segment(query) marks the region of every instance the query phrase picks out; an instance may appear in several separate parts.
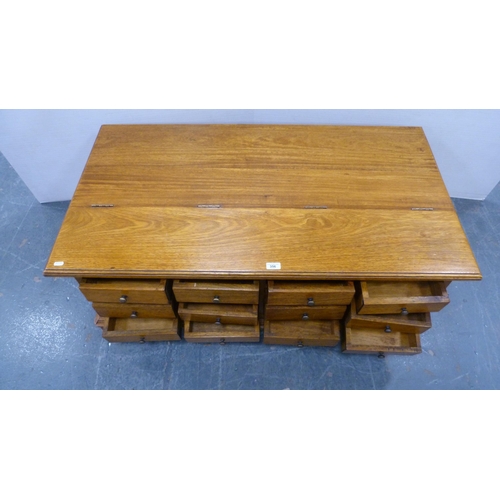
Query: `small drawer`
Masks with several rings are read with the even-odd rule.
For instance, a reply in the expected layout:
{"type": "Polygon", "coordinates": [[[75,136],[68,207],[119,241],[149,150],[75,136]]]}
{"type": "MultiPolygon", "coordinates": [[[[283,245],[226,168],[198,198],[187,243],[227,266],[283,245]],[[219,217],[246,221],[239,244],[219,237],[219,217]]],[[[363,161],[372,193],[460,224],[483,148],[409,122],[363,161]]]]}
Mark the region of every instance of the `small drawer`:
{"type": "Polygon", "coordinates": [[[93,303],[92,305],[94,309],[99,315],[105,317],[130,318],[176,318],[175,313],[171,305],[151,304],[130,304],[126,303],[122,304],[108,303],[93,303]]]}
{"type": "Polygon", "coordinates": [[[449,297],[443,282],[422,281],[404,282],[361,281],[357,283],[356,304],[357,313],[362,314],[400,314],[405,315],[411,313],[436,312],[440,310],[450,302],[449,297]]]}
{"type": "Polygon", "coordinates": [[[258,306],[254,304],[215,304],[193,303],[180,303],[178,313],[184,321],[203,322],[220,324],[258,325],[258,306]]]}
{"type": "Polygon", "coordinates": [[[211,343],[216,342],[223,345],[230,342],[260,342],[260,329],[258,325],[218,324],[212,323],[196,322],[187,320],[184,325],[184,339],[189,342],[211,343]]]}
{"type": "Polygon", "coordinates": [[[99,303],[108,303],[123,304],[127,303],[138,304],[169,304],[166,292],[166,280],[147,280],[91,279],[85,278],[80,281],[80,290],[89,301],[99,303]]]}
{"type": "Polygon", "coordinates": [[[173,286],[173,290],[175,297],[178,302],[191,303],[236,304],[259,304],[259,281],[246,281],[217,280],[213,281],[197,280],[175,280],[173,286]]]}
{"type": "Polygon", "coordinates": [[[298,305],[312,307],[320,305],[349,305],[355,293],[354,283],[350,281],[268,281],[268,305],[298,305]]]}
{"type": "Polygon", "coordinates": [[[103,327],[103,338],[110,342],[138,342],[143,343],[149,341],[176,341],[181,339],[178,333],[178,319],[156,318],[141,319],[123,318],[107,318],[103,327]]]}
{"type": "Polygon", "coordinates": [[[359,327],[353,328],[345,327],[342,340],[342,352],[346,353],[363,354],[378,354],[382,355],[387,353],[408,354],[416,354],[421,353],[420,334],[406,333],[395,331],[388,333],[381,329],[359,327]]]}
{"type": "Polygon", "coordinates": [[[332,347],[338,344],[340,338],[339,321],[265,321],[264,338],[263,343],[268,344],[293,345],[298,347],[309,346],[328,346],[332,347]]]}
{"type": "Polygon", "coordinates": [[[399,314],[361,315],[356,312],[355,300],[354,299],[348,309],[345,319],[345,325],[348,327],[364,327],[369,328],[382,329],[387,333],[394,331],[398,331],[402,333],[409,333],[420,334],[430,329],[432,326],[430,313],[410,313],[407,315],[399,314]]]}
{"type": "Polygon", "coordinates": [[[313,307],[303,306],[269,306],[266,308],[265,319],[272,321],[292,320],[296,321],[323,320],[327,320],[342,319],[346,310],[346,306],[340,305],[342,306],[317,306],[313,307]]]}

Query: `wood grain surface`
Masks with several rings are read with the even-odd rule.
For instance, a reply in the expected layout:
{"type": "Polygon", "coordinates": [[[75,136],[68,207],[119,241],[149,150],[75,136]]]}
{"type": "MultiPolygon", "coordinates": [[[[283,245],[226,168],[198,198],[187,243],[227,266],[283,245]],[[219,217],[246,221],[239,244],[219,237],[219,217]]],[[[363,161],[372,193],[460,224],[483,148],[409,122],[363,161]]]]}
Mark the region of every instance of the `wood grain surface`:
{"type": "Polygon", "coordinates": [[[102,126],[46,266],[46,276],[79,276],[126,277],[297,279],[444,279],[481,279],[481,275],[421,127],[246,126],[242,125],[102,126]],[[280,263],[281,269],[268,270],[267,263],[280,263]]]}

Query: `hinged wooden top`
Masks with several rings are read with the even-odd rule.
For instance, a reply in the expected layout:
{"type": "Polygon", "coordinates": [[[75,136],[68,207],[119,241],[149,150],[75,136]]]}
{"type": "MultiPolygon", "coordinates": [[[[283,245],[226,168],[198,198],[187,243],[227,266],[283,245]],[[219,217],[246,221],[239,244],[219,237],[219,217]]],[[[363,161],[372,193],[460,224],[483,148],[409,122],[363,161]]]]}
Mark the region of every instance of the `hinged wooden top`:
{"type": "Polygon", "coordinates": [[[264,125],[106,125],[101,128],[44,271],[47,276],[105,276],[230,277],[314,279],[481,279],[481,275],[421,127],[272,126],[264,125]],[[266,263],[280,263],[269,268],[266,263]]]}

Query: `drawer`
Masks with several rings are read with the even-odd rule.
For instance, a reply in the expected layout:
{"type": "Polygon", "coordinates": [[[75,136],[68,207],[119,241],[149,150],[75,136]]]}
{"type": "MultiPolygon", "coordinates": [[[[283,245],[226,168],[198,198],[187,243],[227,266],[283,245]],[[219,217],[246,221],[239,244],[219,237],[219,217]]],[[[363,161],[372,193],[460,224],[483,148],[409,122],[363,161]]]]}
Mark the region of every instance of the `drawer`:
{"type": "Polygon", "coordinates": [[[399,314],[361,315],[356,313],[356,307],[354,299],[348,309],[345,319],[345,325],[348,327],[361,327],[382,329],[388,333],[392,330],[404,333],[415,333],[420,334],[430,329],[432,326],[430,313],[410,313],[407,315],[399,314]]]}
{"type": "Polygon", "coordinates": [[[178,333],[178,323],[177,319],[158,318],[137,319],[129,318],[106,318],[103,330],[103,337],[109,342],[138,342],[143,343],[149,341],[176,341],[181,339],[178,333]]]}
{"type": "Polygon", "coordinates": [[[416,354],[421,353],[420,334],[406,333],[395,331],[388,333],[381,329],[358,327],[349,328],[345,327],[342,340],[342,352],[346,353],[369,354],[383,354],[387,353],[408,354],[416,354]]]}
{"type": "Polygon", "coordinates": [[[155,304],[168,304],[168,299],[166,293],[166,280],[151,280],[89,279],[85,278],[80,281],[80,290],[89,301],[99,303],[113,303],[118,304],[123,303],[142,304],[146,303],[155,304]]]}
{"type": "Polygon", "coordinates": [[[336,346],[340,340],[339,321],[265,321],[264,338],[263,343],[268,344],[293,345],[298,347],[309,346],[336,346]]]}
{"type": "Polygon", "coordinates": [[[297,321],[306,320],[327,320],[342,319],[346,310],[346,306],[341,305],[339,306],[317,306],[313,307],[303,306],[269,306],[266,308],[265,319],[274,321],[277,320],[292,320],[297,321]]]}
{"type": "Polygon", "coordinates": [[[197,342],[206,343],[217,342],[223,345],[230,342],[260,342],[260,329],[259,325],[218,324],[212,323],[196,322],[187,320],[185,323],[184,330],[184,339],[189,342],[197,342]]]}
{"type": "Polygon", "coordinates": [[[193,303],[180,303],[178,312],[179,316],[185,321],[231,324],[254,325],[258,325],[258,306],[255,304],[215,304],[193,303]]]}
{"type": "Polygon", "coordinates": [[[355,293],[354,283],[350,281],[268,281],[268,305],[299,305],[312,307],[318,305],[349,305],[355,293]]]}
{"type": "Polygon", "coordinates": [[[153,304],[130,304],[126,303],[122,304],[108,303],[93,303],[92,305],[94,309],[100,316],[107,317],[114,317],[125,318],[129,317],[136,318],[175,318],[175,314],[171,305],[153,304]]]}
{"type": "Polygon", "coordinates": [[[362,281],[356,284],[357,289],[356,294],[356,309],[359,314],[403,314],[422,312],[436,312],[440,310],[450,302],[449,297],[443,282],[422,281],[402,282],[362,281]]]}
{"type": "Polygon", "coordinates": [[[259,281],[245,281],[216,280],[212,281],[202,280],[175,280],[173,286],[173,291],[177,302],[192,303],[190,302],[201,303],[230,304],[259,304],[259,281]]]}

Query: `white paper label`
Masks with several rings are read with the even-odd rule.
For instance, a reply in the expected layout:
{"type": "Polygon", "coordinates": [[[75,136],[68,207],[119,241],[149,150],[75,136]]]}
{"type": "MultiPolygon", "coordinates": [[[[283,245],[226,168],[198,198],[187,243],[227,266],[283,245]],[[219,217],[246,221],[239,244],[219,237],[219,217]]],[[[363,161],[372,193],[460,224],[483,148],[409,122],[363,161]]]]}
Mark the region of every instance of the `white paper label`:
{"type": "Polygon", "coordinates": [[[270,262],[266,263],[266,269],[271,270],[280,270],[281,268],[281,263],[279,262],[270,262]]]}
{"type": "Polygon", "coordinates": [[[64,264],[64,262],[62,261],[57,261],[56,263],[55,261],[53,265],[56,266],[63,266],[64,264]]]}

